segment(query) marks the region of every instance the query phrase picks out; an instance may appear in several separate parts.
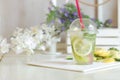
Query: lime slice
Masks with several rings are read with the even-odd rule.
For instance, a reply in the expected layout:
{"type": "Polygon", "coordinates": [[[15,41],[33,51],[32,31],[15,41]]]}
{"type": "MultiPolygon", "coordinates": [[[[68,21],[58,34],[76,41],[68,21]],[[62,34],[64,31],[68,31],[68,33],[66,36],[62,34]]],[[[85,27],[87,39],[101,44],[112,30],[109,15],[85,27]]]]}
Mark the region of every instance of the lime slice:
{"type": "Polygon", "coordinates": [[[76,36],[71,36],[70,39],[71,39],[71,43],[72,43],[77,39],[80,37],[76,36]]]}
{"type": "Polygon", "coordinates": [[[82,39],[76,39],[72,44],[75,55],[76,54],[80,56],[85,56],[91,53],[92,47],[92,43],[89,41],[85,39],[81,40],[82,39]]]}
{"type": "Polygon", "coordinates": [[[73,32],[73,34],[71,34],[70,38],[71,40],[71,42],[72,44],[75,40],[80,39],[83,37],[83,36],[82,32],[73,32]]]}

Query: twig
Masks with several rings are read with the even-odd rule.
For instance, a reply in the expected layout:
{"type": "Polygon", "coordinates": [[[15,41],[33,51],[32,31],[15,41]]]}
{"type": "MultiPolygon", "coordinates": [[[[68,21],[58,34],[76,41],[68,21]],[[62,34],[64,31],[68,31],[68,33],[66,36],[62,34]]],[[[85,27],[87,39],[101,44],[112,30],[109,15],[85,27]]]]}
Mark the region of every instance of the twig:
{"type": "Polygon", "coordinates": [[[5,55],[6,54],[2,54],[2,56],[0,58],[0,62],[1,62],[5,55]]]}

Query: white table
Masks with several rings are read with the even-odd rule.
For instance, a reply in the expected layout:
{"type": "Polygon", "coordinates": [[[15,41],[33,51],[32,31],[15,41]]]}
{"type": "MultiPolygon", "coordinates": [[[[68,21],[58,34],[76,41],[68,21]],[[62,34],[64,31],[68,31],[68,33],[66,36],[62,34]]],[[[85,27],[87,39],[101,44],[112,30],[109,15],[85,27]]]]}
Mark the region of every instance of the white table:
{"type": "MultiPolygon", "coordinates": [[[[117,67],[119,68],[109,70],[96,72],[92,73],[85,74],[80,72],[67,71],[63,70],[53,69],[40,67],[30,66],[26,65],[26,62],[29,58],[27,56],[19,55],[6,55],[0,63],[0,80],[120,80],[120,67],[117,67]]],[[[42,60],[43,56],[42,57],[41,55],[39,60],[42,60]]],[[[48,59],[47,56],[46,59],[48,59]]]]}

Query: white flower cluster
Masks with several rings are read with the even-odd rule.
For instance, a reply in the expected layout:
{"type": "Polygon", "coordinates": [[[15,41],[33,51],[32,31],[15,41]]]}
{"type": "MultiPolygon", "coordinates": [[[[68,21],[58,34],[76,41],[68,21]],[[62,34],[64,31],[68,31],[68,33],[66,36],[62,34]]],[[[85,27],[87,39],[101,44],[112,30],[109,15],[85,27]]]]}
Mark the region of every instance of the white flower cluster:
{"type": "Polygon", "coordinates": [[[54,37],[53,37],[55,34],[55,30],[54,26],[52,27],[48,27],[48,25],[44,24],[40,26],[41,27],[37,26],[28,28],[22,29],[24,28],[16,28],[16,29],[12,36],[10,40],[11,42],[11,47],[14,52],[18,54],[25,52],[26,53],[34,54],[34,51],[37,50],[45,50],[47,46],[49,46],[52,39],[54,39],[54,37]]]}
{"type": "Polygon", "coordinates": [[[7,39],[0,36],[0,54],[4,54],[9,52],[10,44],[8,44],[7,39]]]}

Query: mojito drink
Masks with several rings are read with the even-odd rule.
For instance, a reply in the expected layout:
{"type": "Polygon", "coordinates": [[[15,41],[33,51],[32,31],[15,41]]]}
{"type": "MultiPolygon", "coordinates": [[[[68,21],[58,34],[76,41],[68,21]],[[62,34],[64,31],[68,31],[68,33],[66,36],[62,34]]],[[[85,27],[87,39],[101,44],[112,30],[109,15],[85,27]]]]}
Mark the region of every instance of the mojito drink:
{"type": "Polygon", "coordinates": [[[74,29],[70,31],[70,37],[72,49],[73,56],[76,63],[79,64],[92,64],[93,60],[93,54],[95,47],[95,45],[96,33],[89,31],[88,28],[83,29],[85,30],[78,29],[78,27],[76,28],[71,28],[74,29]]]}

